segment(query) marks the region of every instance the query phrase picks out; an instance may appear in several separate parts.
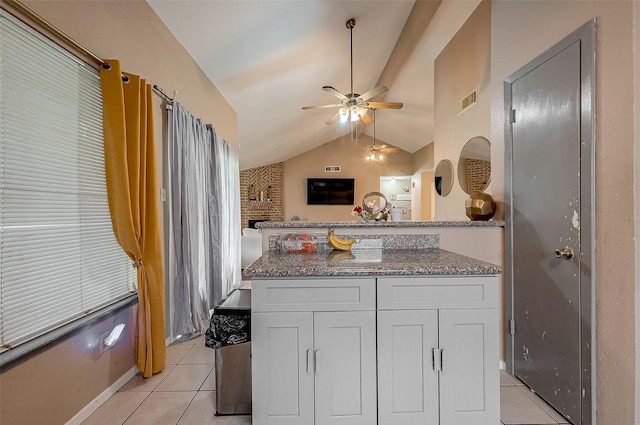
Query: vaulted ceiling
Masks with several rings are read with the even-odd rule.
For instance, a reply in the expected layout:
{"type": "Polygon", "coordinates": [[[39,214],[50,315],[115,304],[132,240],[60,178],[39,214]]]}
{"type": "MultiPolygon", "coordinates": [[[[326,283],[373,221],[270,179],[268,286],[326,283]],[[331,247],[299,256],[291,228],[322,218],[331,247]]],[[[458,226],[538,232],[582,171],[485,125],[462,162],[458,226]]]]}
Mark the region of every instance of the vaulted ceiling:
{"type": "MultiPolygon", "coordinates": [[[[353,31],[353,84],[355,93],[363,93],[380,83],[389,87],[389,91],[373,100],[404,102],[404,107],[398,110],[380,109],[376,111],[376,138],[412,153],[433,141],[433,63],[438,54],[477,6],[480,0],[432,0],[338,1],[334,0],[244,1],[220,1],[146,0],[237,113],[241,170],[285,160],[349,133],[350,125],[337,121],[332,126],[324,123],[338,111],[333,109],[301,110],[303,106],[336,103],[336,98],[321,89],[327,84],[346,94],[350,92],[350,35],[345,23],[351,18],[357,19],[353,31]]],[[[364,128],[366,134],[372,134],[372,125],[364,128]]]]}

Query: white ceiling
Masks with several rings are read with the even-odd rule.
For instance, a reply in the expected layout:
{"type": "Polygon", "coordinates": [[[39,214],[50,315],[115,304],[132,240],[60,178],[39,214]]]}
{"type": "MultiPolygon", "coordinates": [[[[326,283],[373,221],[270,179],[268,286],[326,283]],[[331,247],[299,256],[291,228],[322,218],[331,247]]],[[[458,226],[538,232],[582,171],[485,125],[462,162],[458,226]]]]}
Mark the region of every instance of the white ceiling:
{"type": "MultiPolygon", "coordinates": [[[[394,81],[379,81],[390,88],[388,93],[373,100],[397,101],[405,103],[401,110],[376,110],[376,138],[412,153],[433,141],[433,61],[478,4],[479,0],[443,0],[425,31],[417,29],[422,35],[412,41],[404,37],[396,44],[414,5],[414,1],[402,0],[371,1],[303,0],[273,1],[205,0],[146,0],[237,113],[241,170],[285,160],[349,133],[349,125],[337,122],[330,126],[324,124],[336,111],[332,109],[302,111],[301,106],[335,103],[336,98],[321,89],[328,84],[345,94],[350,92],[350,60],[349,31],[346,27],[347,20],[353,17],[357,23],[353,30],[354,92],[363,93],[376,86],[394,50],[405,53],[396,55],[395,64],[403,64],[394,81]]],[[[364,132],[372,135],[372,125],[364,132]]]]}

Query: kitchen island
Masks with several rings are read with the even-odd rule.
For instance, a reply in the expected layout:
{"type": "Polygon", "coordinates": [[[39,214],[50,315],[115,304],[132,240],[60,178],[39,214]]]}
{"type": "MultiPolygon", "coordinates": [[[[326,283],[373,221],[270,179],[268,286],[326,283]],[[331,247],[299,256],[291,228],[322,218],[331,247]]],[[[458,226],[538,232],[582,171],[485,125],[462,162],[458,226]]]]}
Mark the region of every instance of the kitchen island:
{"type": "Polygon", "coordinates": [[[361,248],[349,252],[325,251],[293,253],[268,250],[244,271],[252,280],[252,315],[253,425],[390,424],[452,425],[456,424],[495,425],[499,423],[499,280],[500,266],[441,249],[438,238],[397,234],[386,237],[360,234],[361,248]],[[371,241],[386,239],[377,245],[371,241]]]}

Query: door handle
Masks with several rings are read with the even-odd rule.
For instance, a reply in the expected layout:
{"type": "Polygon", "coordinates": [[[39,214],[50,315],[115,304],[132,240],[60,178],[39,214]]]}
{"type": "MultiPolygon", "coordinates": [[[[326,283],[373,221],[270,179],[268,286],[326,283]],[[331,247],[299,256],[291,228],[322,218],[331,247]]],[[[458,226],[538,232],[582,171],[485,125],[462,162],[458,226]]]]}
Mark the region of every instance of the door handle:
{"type": "Polygon", "coordinates": [[[306,352],[306,373],[309,373],[309,364],[310,358],[309,360],[311,350],[309,349],[307,349],[306,352]]]}
{"type": "Polygon", "coordinates": [[[318,374],[317,369],[317,364],[318,354],[319,350],[315,350],[314,353],[314,373],[317,374],[318,374]]]}
{"type": "Polygon", "coordinates": [[[565,248],[560,248],[556,249],[554,254],[556,258],[570,260],[574,257],[574,253],[572,249],[568,247],[563,247],[565,248]]]}

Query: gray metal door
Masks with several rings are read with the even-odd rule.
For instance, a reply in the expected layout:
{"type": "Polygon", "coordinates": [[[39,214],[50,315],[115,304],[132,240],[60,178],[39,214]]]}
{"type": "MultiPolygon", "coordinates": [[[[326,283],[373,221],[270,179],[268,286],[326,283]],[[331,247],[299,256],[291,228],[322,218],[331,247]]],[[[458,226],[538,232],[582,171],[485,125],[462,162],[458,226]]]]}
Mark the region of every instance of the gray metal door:
{"type": "Polygon", "coordinates": [[[581,41],[577,40],[558,49],[510,82],[510,156],[511,189],[508,234],[510,238],[513,324],[512,337],[513,373],[574,424],[590,424],[590,419],[583,422],[583,400],[583,367],[585,362],[583,350],[583,314],[591,315],[590,307],[583,309],[582,279],[585,275],[582,262],[581,227],[584,211],[590,218],[590,208],[583,206],[581,183],[581,148],[583,137],[583,90],[581,41]]]}

